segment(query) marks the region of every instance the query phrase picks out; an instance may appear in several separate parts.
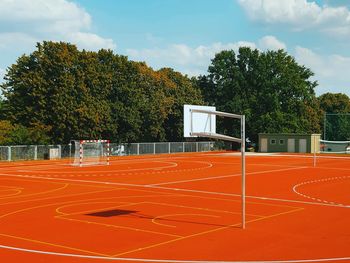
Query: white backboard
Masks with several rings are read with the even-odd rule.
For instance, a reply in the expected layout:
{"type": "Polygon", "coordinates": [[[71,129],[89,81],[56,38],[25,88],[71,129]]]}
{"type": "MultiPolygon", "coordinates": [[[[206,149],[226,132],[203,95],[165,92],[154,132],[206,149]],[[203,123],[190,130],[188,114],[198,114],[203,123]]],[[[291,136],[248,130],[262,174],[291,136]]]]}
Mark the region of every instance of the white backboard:
{"type": "Polygon", "coordinates": [[[188,105],[184,105],[184,137],[197,137],[190,134],[193,133],[203,132],[212,133],[216,133],[216,115],[214,114],[209,114],[190,111],[194,109],[197,110],[215,111],[217,107],[209,106],[188,105]]]}

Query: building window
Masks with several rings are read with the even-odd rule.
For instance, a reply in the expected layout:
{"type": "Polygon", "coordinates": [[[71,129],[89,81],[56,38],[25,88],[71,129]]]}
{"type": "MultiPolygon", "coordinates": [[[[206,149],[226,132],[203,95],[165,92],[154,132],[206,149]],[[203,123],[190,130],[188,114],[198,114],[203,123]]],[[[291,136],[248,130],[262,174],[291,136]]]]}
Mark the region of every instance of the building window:
{"type": "Polygon", "coordinates": [[[276,143],[276,139],[271,139],[270,142],[271,145],[275,145],[276,143]]]}
{"type": "Polygon", "coordinates": [[[279,142],[280,145],[284,145],[285,141],[284,139],[280,139],[279,142]]]}

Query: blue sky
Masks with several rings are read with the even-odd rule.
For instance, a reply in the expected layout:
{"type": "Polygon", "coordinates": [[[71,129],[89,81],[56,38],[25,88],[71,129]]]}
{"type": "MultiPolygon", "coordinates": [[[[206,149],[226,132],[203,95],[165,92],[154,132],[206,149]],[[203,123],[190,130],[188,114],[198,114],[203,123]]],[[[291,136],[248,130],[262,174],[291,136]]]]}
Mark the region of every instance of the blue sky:
{"type": "Polygon", "coordinates": [[[97,50],[101,48],[109,48],[120,54],[127,55],[131,60],[144,61],[153,68],[170,67],[191,76],[205,74],[211,60],[217,52],[226,49],[237,49],[241,46],[248,46],[262,50],[274,50],[282,48],[295,57],[297,62],[310,68],[315,74],[315,78],[320,84],[316,90],[317,96],[326,92],[342,92],[350,96],[350,52],[348,43],[350,43],[350,1],[346,0],[219,0],[88,0],[0,0],[0,78],[5,74],[6,68],[16,61],[17,57],[24,53],[28,54],[34,50],[36,43],[44,40],[67,41],[75,44],[82,49],[97,50]]]}

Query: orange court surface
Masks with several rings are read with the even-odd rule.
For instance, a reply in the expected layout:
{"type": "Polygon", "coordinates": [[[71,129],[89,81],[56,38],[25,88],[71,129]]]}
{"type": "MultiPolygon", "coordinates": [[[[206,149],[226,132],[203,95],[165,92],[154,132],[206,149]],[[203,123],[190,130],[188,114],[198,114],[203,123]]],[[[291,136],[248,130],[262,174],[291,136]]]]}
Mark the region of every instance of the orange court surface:
{"type": "Polygon", "coordinates": [[[246,229],[241,229],[241,161],[239,153],[222,152],[113,157],[109,166],[98,166],[76,167],[69,165],[67,160],[57,161],[0,162],[0,262],[61,262],[168,262],[172,263],[197,261],[224,262],[350,262],[350,156],[338,157],[319,157],[314,168],[312,156],[286,155],[246,155],[246,229]]]}

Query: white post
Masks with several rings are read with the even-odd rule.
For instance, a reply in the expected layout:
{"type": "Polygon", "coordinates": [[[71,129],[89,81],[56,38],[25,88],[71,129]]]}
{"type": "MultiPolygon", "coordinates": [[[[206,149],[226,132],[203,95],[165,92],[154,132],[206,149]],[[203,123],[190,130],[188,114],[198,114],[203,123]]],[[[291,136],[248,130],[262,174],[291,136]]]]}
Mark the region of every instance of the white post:
{"type": "Polygon", "coordinates": [[[156,143],[153,143],[153,154],[155,154],[156,143]]]}
{"type": "Polygon", "coordinates": [[[60,160],[62,157],[62,149],[61,145],[58,145],[59,156],[58,157],[60,160]]]}
{"type": "Polygon", "coordinates": [[[139,155],[139,143],[137,143],[137,155],[139,155]]]}
{"type": "Polygon", "coordinates": [[[183,152],[185,152],[185,142],[183,142],[183,152]]]}
{"type": "Polygon", "coordinates": [[[246,180],[245,167],[245,115],[242,115],[241,118],[241,147],[242,165],[242,228],[245,229],[245,215],[246,211],[245,197],[246,196],[245,189],[246,180]]]}
{"type": "Polygon", "coordinates": [[[168,146],[168,152],[170,155],[171,151],[171,143],[169,141],[168,146]]]}
{"type": "Polygon", "coordinates": [[[79,143],[79,166],[82,167],[83,161],[83,145],[84,141],[81,140],[79,143]]]}
{"type": "Polygon", "coordinates": [[[315,134],[311,136],[313,136],[313,167],[316,167],[316,141],[317,143],[315,134]]]}
{"type": "Polygon", "coordinates": [[[198,152],[198,142],[196,142],[196,152],[198,152]]]}
{"type": "Polygon", "coordinates": [[[111,141],[107,140],[107,148],[106,146],[107,150],[106,148],[107,154],[106,152],[107,158],[107,165],[111,164],[110,163],[110,142],[111,141]]]}
{"type": "Polygon", "coordinates": [[[72,151],[72,145],[71,140],[68,145],[69,145],[69,157],[70,161],[72,157],[71,149],[72,151]]]}
{"type": "Polygon", "coordinates": [[[35,145],[34,148],[34,160],[37,160],[37,145],[35,145]]]}
{"type": "Polygon", "coordinates": [[[8,146],[8,161],[11,161],[11,146],[8,146]]]}

